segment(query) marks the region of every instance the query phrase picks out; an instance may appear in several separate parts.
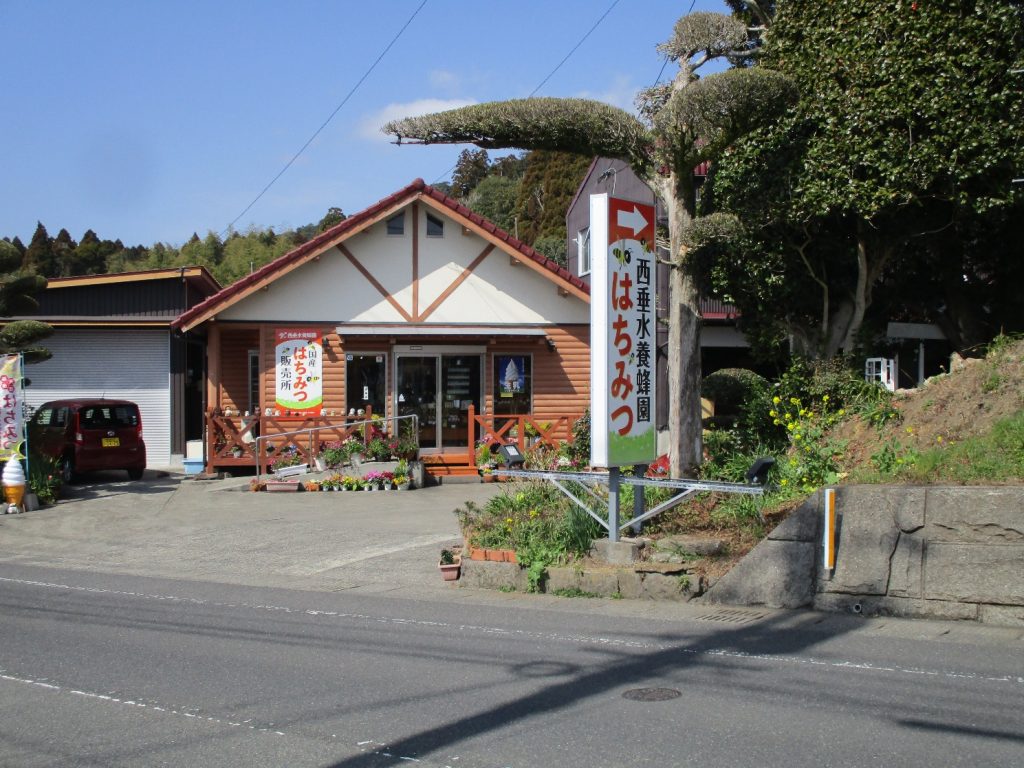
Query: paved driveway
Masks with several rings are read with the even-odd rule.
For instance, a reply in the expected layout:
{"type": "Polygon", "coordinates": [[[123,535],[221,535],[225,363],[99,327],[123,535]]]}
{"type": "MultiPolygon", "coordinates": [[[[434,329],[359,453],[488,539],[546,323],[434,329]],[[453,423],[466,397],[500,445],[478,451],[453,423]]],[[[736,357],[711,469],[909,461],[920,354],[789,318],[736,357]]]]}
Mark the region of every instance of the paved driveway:
{"type": "Polygon", "coordinates": [[[440,548],[461,541],[453,510],[468,500],[480,503],[498,491],[495,485],[450,484],[407,492],[318,493],[274,494],[248,492],[248,480],[197,481],[178,475],[147,472],[143,482],[124,482],[123,473],[97,474],[86,484],[70,486],[68,496],[52,507],[20,515],[0,515],[0,562],[255,585],[324,590],[399,591],[410,596],[446,590],[436,568],[440,548]]]}

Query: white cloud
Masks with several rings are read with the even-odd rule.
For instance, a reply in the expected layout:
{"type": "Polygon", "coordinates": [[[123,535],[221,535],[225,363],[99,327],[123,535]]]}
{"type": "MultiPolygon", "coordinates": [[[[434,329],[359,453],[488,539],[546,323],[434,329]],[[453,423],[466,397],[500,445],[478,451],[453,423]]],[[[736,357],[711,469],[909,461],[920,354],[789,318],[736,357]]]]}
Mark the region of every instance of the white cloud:
{"type": "Polygon", "coordinates": [[[410,102],[389,104],[382,109],[363,118],[359,125],[359,135],[367,139],[390,142],[390,138],[381,132],[381,127],[389,121],[407,117],[416,116],[458,108],[475,104],[475,100],[457,99],[421,99],[410,102]]]}
{"type": "Polygon", "coordinates": [[[636,95],[640,88],[632,83],[631,79],[624,75],[618,75],[612,81],[602,92],[586,91],[576,94],[581,98],[586,98],[604,102],[621,108],[631,113],[635,113],[634,100],[636,95]]]}
{"type": "Polygon", "coordinates": [[[429,73],[429,81],[432,87],[441,90],[446,90],[450,91],[454,90],[460,86],[462,82],[462,77],[457,73],[447,70],[431,70],[429,73]]]}

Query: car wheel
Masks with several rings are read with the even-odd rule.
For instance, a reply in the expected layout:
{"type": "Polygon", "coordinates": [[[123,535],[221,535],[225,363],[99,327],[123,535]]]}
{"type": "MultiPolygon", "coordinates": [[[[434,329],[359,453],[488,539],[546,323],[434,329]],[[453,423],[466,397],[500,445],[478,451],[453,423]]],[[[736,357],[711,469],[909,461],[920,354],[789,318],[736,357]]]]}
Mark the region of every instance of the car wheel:
{"type": "Polygon", "coordinates": [[[136,481],[142,479],[144,473],[144,469],[140,468],[129,468],[127,472],[129,480],[136,481]]]}
{"type": "Polygon", "coordinates": [[[60,466],[60,473],[61,479],[64,484],[69,484],[74,482],[78,478],[74,468],[74,461],[72,456],[66,456],[62,458],[60,466]]]}

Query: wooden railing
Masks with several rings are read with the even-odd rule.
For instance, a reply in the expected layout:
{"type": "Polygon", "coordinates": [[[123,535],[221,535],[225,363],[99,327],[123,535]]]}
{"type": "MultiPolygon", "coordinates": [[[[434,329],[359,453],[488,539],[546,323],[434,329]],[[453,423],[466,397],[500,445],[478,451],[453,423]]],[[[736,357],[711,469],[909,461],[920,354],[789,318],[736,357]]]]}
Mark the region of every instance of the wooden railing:
{"type": "Polygon", "coordinates": [[[366,422],[373,417],[371,413],[349,419],[357,423],[352,425],[334,423],[339,417],[250,416],[228,415],[216,411],[207,413],[207,466],[256,466],[260,458],[265,462],[268,455],[276,457],[291,446],[304,462],[311,464],[323,441],[343,441],[352,436],[366,438],[368,426],[366,422]],[[265,437],[260,442],[264,457],[258,457],[256,453],[256,439],[260,436],[265,437]],[[304,430],[313,430],[307,435],[282,434],[298,432],[304,430]]]}
{"type": "Polygon", "coordinates": [[[572,426],[583,414],[562,414],[546,420],[541,420],[531,414],[503,415],[499,414],[477,414],[474,407],[470,406],[468,413],[468,441],[470,466],[476,466],[475,449],[478,440],[486,439],[493,444],[515,444],[521,453],[526,449],[538,445],[545,445],[556,449],[564,442],[572,442],[572,426]]]}

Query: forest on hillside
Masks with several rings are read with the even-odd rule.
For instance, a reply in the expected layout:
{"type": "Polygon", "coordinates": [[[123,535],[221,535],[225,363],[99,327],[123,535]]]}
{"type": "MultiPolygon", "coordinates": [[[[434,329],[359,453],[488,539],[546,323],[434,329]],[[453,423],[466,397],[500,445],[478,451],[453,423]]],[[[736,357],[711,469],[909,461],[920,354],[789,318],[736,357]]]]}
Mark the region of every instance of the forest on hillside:
{"type": "MultiPolygon", "coordinates": [[[[180,245],[160,242],[127,246],[119,238],[105,239],[90,228],[77,240],[63,227],[53,237],[41,220],[27,246],[17,236],[0,239],[6,261],[17,262],[14,251],[21,255],[21,271],[50,278],[117,273],[199,265],[206,267],[223,286],[230,284],[345,219],[342,207],[330,207],[318,222],[279,232],[271,228],[253,227],[244,232],[230,231],[225,238],[210,230],[202,237],[195,231],[180,245]]],[[[558,152],[538,151],[512,154],[493,159],[483,150],[463,150],[450,180],[435,186],[556,261],[566,264],[565,212],[590,163],[587,158],[558,152]]]]}

